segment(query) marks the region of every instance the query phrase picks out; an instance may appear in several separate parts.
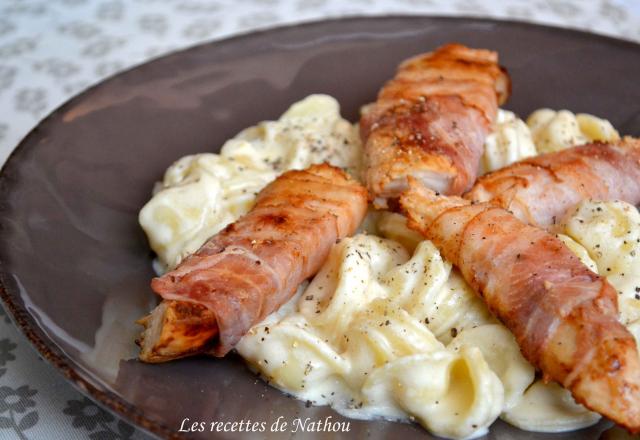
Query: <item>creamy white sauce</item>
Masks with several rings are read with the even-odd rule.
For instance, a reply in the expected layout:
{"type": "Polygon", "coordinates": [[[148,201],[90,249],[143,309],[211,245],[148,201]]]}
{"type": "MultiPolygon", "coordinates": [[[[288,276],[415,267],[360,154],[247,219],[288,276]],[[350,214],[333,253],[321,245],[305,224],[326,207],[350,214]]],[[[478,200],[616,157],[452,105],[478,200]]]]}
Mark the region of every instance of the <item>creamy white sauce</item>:
{"type": "Polygon", "coordinates": [[[480,174],[490,172],[509,165],[514,162],[533,156],[537,154],[536,148],[530,131],[528,126],[512,112],[503,109],[499,109],[494,130],[485,140],[484,153],[481,161],[480,174]]]}
{"type": "MultiPolygon", "coordinates": [[[[425,324],[426,316],[434,316],[434,326],[458,326],[455,331],[464,333],[466,326],[493,321],[475,296],[459,300],[468,293],[459,291],[461,285],[448,282],[451,266],[442,260],[434,246],[426,241],[419,244],[413,257],[398,243],[369,235],[360,234],[343,240],[335,246],[325,265],[298,298],[292,312],[272,318],[252,329],[236,347],[239,353],[272,384],[314,404],[330,405],[339,412],[355,418],[382,418],[418,421],[435,434],[448,437],[464,438],[482,435],[503,409],[503,385],[484,358],[481,349],[469,345],[449,350],[425,324]]],[[[519,353],[514,341],[508,341],[518,357],[519,353]]],[[[450,335],[453,327],[447,327],[446,333],[450,335]]]]}
{"type": "Polygon", "coordinates": [[[557,151],[577,145],[584,144],[593,141],[611,141],[619,139],[619,134],[608,120],[588,114],[575,114],[567,110],[556,111],[544,107],[532,113],[527,120],[534,142],[539,153],[544,153],[557,151]]]}
{"type": "Polygon", "coordinates": [[[326,162],[345,169],[355,176],[359,176],[362,151],[357,128],[340,116],[339,103],[328,95],[312,95],[292,105],[277,121],[265,121],[244,130],[223,145],[220,154],[204,153],[183,157],[169,167],[151,199],[140,211],[139,222],[146,233],[151,247],[157,254],[161,271],[175,267],[186,256],[197,250],[207,239],[250,210],[259,191],[283,172],[293,169],[303,169],[314,163],[326,162]]]}
{"type": "Polygon", "coordinates": [[[502,417],[507,422],[524,430],[553,433],[558,432],[570,431],[590,426],[599,421],[601,417],[596,413],[587,411],[583,406],[576,404],[569,392],[555,383],[545,384],[542,380],[538,380],[528,389],[514,407],[504,413],[502,417]]]}
{"type": "Polygon", "coordinates": [[[636,207],[625,202],[619,201],[600,202],[596,201],[585,201],[578,206],[573,214],[566,222],[565,233],[570,236],[581,245],[597,267],[597,272],[604,276],[618,292],[618,304],[620,312],[620,320],[634,334],[636,341],[640,343],[640,214],[636,207]]]}
{"type": "MultiPolygon", "coordinates": [[[[302,285],[293,299],[254,328],[239,342],[237,349],[247,362],[273,385],[315,405],[329,405],[346,416],[365,419],[380,418],[418,422],[434,434],[455,439],[482,436],[497,417],[526,430],[548,432],[570,431],[595,423],[599,416],[576,404],[566,390],[536,381],[533,367],[523,358],[511,333],[491,316],[484,304],[432,244],[407,228],[405,217],[387,212],[370,212],[360,230],[366,233],[340,241],[314,279],[302,285]]],[[[327,95],[313,95],[293,105],[278,121],[266,121],[243,131],[224,145],[220,154],[205,153],[180,159],[168,169],[154,196],[140,213],[140,220],[163,270],[174,266],[228,224],[252,208],[256,194],[282,172],[325,161],[344,168],[359,178],[362,150],[356,126],[341,118],[337,101],[327,95]]],[[[627,256],[635,250],[624,243],[640,233],[640,214],[621,205],[609,205],[606,218],[594,216],[587,203],[569,221],[565,236],[559,236],[590,268],[603,274],[603,266],[611,267],[610,281],[622,292],[622,321],[640,336],[640,310],[635,296],[637,262],[627,256]]],[[[511,112],[500,110],[495,132],[488,137],[482,162],[486,172],[541,152],[566,148],[565,131],[574,126],[565,113],[544,109],[531,115],[527,124],[511,112]]],[[[588,115],[573,115],[581,133],[572,133],[573,140],[608,139],[618,135],[607,121],[588,115]]]]}

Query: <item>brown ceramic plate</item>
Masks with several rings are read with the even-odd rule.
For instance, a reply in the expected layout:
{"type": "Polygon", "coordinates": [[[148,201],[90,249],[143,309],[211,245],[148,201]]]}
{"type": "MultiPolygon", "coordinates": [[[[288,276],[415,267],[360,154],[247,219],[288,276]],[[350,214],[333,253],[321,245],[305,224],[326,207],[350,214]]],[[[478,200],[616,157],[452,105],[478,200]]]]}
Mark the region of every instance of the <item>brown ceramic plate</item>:
{"type": "MultiPolygon", "coordinates": [[[[326,407],[308,407],[257,380],[235,356],[224,359],[195,358],[159,365],[137,363],[133,340],[140,328],[132,322],[150,309],[155,300],[149,287],[152,255],[137,221],[137,213],[148,198],[153,184],[171,162],[186,154],[218,150],[224,140],[257,121],[276,118],[293,102],[313,92],[330,93],[341,102],[344,114],[353,120],[360,105],[372,100],[381,84],[391,76],[400,60],[452,40],[496,50],[513,77],[513,96],[506,107],[524,115],[537,107],[565,108],[606,116],[623,134],[640,135],[640,47],[634,44],[584,33],[519,23],[469,19],[414,17],[344,19],[276,29],[203,45],[150,62],[114,77],[66,103],[31,132],[10,157],[0,176],[0,275],[2,297],[18,324],[43,356],[53,363],[71,382],[98,401],[137,424],[163,437],[175,436],[184,417],[194,420],[249,420],[271,423],[279,417],[345,420],[326,407]]],[[[426,438],[426,432],[414,425],[385,422],[351,421],[351,431],[343,437],[402,438],[426,438]]],[[[491,438],[543,438],[542,434],[525,433],[498,421],[491,429],[491,438]]],[[[561,438],[596,438],[607,425],[605,421],[594,427],[561,438]]],[[[290,437],[266,432],[261,437],[290,437]]]]}

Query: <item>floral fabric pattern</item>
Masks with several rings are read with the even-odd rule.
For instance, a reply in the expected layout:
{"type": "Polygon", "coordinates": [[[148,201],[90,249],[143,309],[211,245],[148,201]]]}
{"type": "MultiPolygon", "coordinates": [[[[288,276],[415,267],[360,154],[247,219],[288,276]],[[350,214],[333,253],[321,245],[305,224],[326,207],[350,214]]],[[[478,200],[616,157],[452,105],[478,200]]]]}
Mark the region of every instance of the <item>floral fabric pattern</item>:
{"type": "MultiPolygon", "coordinates": [[[[1,0],[0,5],[0,164],[4,161],[18,142],[46,115],[72,96],[113,74],[178,49],[232,35],[285,24],[355,15],[418,14],[479,16],[530,21],[564,27],[577,28],[640,42],[640,3],[636,0],[363,0],[348,2],[337,0],[58,0],[1,0]]],[[[97,405],[74,389],[55,368],[42,361],[0,306],[0,439],[87,439],[95,440],[146,439],[150,437],[97,405]]]]}
{"type": "Polygon", "coordinates": [[[26,384],[15,389],[4,385],[0,387],[0,418],[0,428],[13,430],[21,439],[26,438],[24,432],[38,423],[39,416],[37,411],[31,411],[22,416],[21,415],[29,410],[29,408],[37,406],[35,402],[32,398],[37,392],[37,390],[31,389],[26,384]]]}
{"type": "Polygon", "coordinates": [[[117,421],[115,427],[110,425],[115,419],[113,415],[102,409],[85,397],[80,400],[69,400],[63,411],[64,414],[72,417],[72,426],[75,428],[82,428],[89,431],[88,437],[93,440],[100,440],[131,439],[135,429],[121,420],[117,421]]]}
{"type": "MultiPolygon", "coordinates": [[[[6,431],[13,433],[19,439],[27,439],[26,432],[37,424],[39,419],[39,414],[37,410],[33,410],[36,406],[36,402],[33,397],[39,392],[28,385],[23,385],[16,387],[5,385],[0,385],[0,436],[6,431]]],[[[16,360],[15,351],[18,345],[7,338],[2,338],[0,342],[0,371],[0,383],[2,383],[2,378],[6,375],[8,364],[16,360]]]]}

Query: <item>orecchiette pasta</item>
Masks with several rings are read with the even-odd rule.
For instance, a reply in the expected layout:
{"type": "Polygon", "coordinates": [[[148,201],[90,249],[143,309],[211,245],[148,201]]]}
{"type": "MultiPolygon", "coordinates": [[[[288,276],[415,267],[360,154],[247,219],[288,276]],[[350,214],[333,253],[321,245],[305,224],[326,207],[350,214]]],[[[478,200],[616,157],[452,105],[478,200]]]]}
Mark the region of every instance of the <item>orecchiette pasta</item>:
{"type": "Polygon", "coordinates": [[[511,164],[512,163],[536,155],[537,153],[529,128],[524,121],[520,119],[512,112],[499,108],[494,131],[485,139],[484,152],[481,162],[481,174],[493,171],[511,164]]]}
{"type": "Polygon", "coordinates": [[[574,213],[566,222],[566,233],[578,243],[584,247],[597,266],[599,273],[606,276],[608,281],[616,288],[619,293],[618,300],[621,322],[626,325],[635,336],[636,340],[640,340],[640,214],[634,206],[622,201],[601,202],[597,201],[585,201],[579,205],[574,213]]]}
{"type": "Polygon", "coordinates": [[[319,329],[323,329],[331,341],[337,344],[341,344],[347,329],[358,312],[368,311],[368,307],[373,301],[386,295],[384,288],[378,281],[379,276],[405,262],[408,257],[407,253],[398,243],[370,236],[359,235],[354,239],[347,239],[343,245],[334,247],[328,260],[311,282],[299,304],[299,312],[305,316],[319,329]]]}
{"type": "MultiPolygon", "coordinates": [[[[548,432],[570,431],[595,423],[600,417],[577,404],[565,389],[535,379],[535,370],[523,357],[513,335],[496,320],[454,267],[442,258],[435,246],[407,227],[406,218],[400,214],[370,211],[360,229],[363,233],[336,243],[321,270],[292,300],[251,330],[236,347],[249,364],[278,388],[317,405],[329,405],[349,417],[415,420],[437,436],[467,438],[484,434],[497,417],[525,430],[548,432]]],[[[173,267],[215,233],[250,209],[258,192],[284,170],[305,168],[312,163],[327,161],[359,177],[362,153],[357,127],[340,117],[337,100],[325,95],[313,95],[291,106],[278,121],[266,121],[243,131],[224,145],[220,154],[199,154],[182,158],[168,169],[153,196],[138,217],[164,269],[173,267]]],[[[621,319],[640,341],[640,215],[636,208],[622,202],[588,202],[583,202],[568,220],[561,240],[592,270],[606,276],[620,293],[621,319]]],[[[511,112],[499,110],[495,132],[487,138],[481,167],[487,172],[542,152],[553,151],[593,140],[613,140],[619,135],[609,122],[591,115],[541,109],[530,115],[526,124],[511,112]]]]}
{"type": "Polygon", "coordinates": [[[186,256],[198,249],[207,239],[248,211],[253,205],[257,193],[281,173],[290,169],[302,169],[313,163],[327,162],[344,168],[358,176],[361,157],[361,146],[357,130],[351,123],[341,118],[337,101],[328,95],[312,95],[292,105],[278,121],[266,121],[244,130],[223,145],[220,154],[205,153],[184,157],[176,162],[166,171],[163,181],[158,184],[154,196],[140,211],[139,222],[146,233],[151,247],[157,254],[163,269],[174,267],[186,256]]]}
{"type": "Polygon", "coordinates": [[[277,176],[275,172],[260,165],[251,167],[246,163],[237,162],[216,154],[200,154],[184,157],[175,163],[167,170],[162,185],[151,200],[144,206],[139,215],[139,221],[146,233],[151,247],[156,253],[164,269],[174,267],[186,256],[194,252],[211,236],[249,210],[253,204],[256,193],[277,176]]]}
{"type": "Polygon", "coordinates": [[[251,330],[237,346],[239,353],[274,384],[291,393],[317,404],[330,404],[338,411],[357,418],[381,417],[417,420],[435,434],[450,437],[465,438],[482,434],[502,411],[504,395],[502,383],[484,359],[480,348],[466,345],[455,350],[448,349],[430,329],[430,324],[443,332],[443,341],[455,338],[451,324],[463,329],[477,322],[492,322],[488,313],[475,296],[460,286],[449,282],[451,266],[443,261],[434,246],[428,241],[421,242],[412,257],[396,242],[368,235],[357,235],[335,245],[328,260],[297,300],[296,311],[282,318],[274,317],[251,330]]]}
{"type": "Polygon", "coordinates": [[[587,250],[579,243],[567,235],[561,234],[557,234],[556,236],[579,258],[582,263],[594,272],[599,274],[598,269],[596,264],[590,256],[587,250]]]}
{"type": "Polygon", "coordinates": [[[456,353],[448,350],[441,350],[402,357],[390,362],[374,371],[363,386],[363,396],[374,412],[389,417],[398,416],[396,406],[411,415],[430,431],[438,435],[453,438],[465,438],[482,435],[500,412],[502,408],[502,385],[485,361],[479,349],[465,346],[456,353]]]}
{"type": "Polygon", "coordinates": [[[460,332],[466,328],[494,322],[484,303],[471,289],[456,270],[452,270],[451,264],[443,260],[439,252],[430,241],[422,241],[416,249],[411,259],[403,265],[395,268],[381,277],[381,282],[388,286],[394,294],[392,300],[401,307],[426,324],[439,340],[448,343],[460,332]]]}
{"type": "Polygon", "coordinates": [[[546,108],[534,111],[527,119],[527,124],[530,129],[536,147],[539,153],[553,152],[592,141],[609,141],[619,139],[619,134],[609,121],[589,114],[575,114],[567,110],[554,111],[546,108]]]}
{"type": "MultiPolygon", "coordinates": [[[[416,420],[436,435],[463,438],[481,435],[500,414],[513,413],[534,379],[534,368],[523,358],[512,334],[492,317],[483,303],[429,241],[419,241],[412,256],[398,242],[362,234],[341,241],[333,249],[325,265],[300,295],[292,309],[269,318],[243,338],[237,348],[240,354],[275,385],[314,404],[328,404],[348,416],[359,418],[379,417],[416,420]]],[[[572,420],[570,414],[561,413],[562,420],[553,425],[559,430],[583,425],[586,410],[582,409],[572,420]]],[[[541,390],[544,400],[563,406],[567,397],[550,391],[541,390]]],[[[394,218],[391,229],[407,227],[402,218],[394,218]]],[[[541,430],[553,429],[545,424],[541,430]]],[[[531,420],[529,429],[536,430],[531,420]]]]}
{"type": "Polygon", "coordinates": [[[510,331],[500,324],[488,324],[463,330],[447,347],[458,352],[464,345],[479,348],[490,367],[500,379],[504,388],[504,404],[503,411],[508,410],[515,406],[521,398],[526,389],[531,385],[535,377],[535,370],[531,364],[527,362],[521,354],[519,347],[510,331]]]}
{"type": "Polygon", "coordinates": [[[599,414],[586,410],[582,405],[576,404],[570,393],[565,389],[554,383],[545,384],[542,380],[538,380],[526,390],[523,396],[515,406],[503,413],[502,418],[511,424],[525,430],[541,432],[561,432],[570,431],[593,425],[600,419],[599,414]]]}
{"type": "Polygon", "coordinates": [[[619,134],[609,121],[589,114],[575,114],[567,110],[554,111],[546,108],[535,110],[528,118],[526,123],[510,111],[499,109],[495,129],[485,140],[485,150],[481,162],[481,174],[499,169],[517,161],[543,153],[551,152],[593,141],[610,141],[619,139],[619,134]]]}
{"type": "Polygon", "coordinates": [[[387,211],[383,211],[379,215],[377,223],[377,231],[383,236],[398,242],[404,246],[408,251],[412,252],[423,239],[421,235],[407,226],[407,220],[405,216],[387,211]]]}
{"type": "Polygon", "coordinates": [[[402,309],[390,308],[387,301],[380,299],[375,301],[354,319],[349,329],[345,334],[346,351],[350,356],[353,368],[349,380],[349,384],[357,389],[361,389],[370,376],[371,372],[398,358],[412,355],[416,353],[427,353],[433,351],[443,351],[444,347],[427,328],[402,309]]]}

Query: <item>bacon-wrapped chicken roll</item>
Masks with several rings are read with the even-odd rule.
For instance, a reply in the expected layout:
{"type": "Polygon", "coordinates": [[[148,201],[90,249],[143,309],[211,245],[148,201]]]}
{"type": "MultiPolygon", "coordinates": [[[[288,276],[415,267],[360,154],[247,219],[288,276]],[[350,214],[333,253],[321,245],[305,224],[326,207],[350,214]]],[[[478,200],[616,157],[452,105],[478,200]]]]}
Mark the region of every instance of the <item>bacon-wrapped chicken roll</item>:
{"type": "Polygon", "coordinates": [[[352,234],[362,221],[367,209],[367,191],[340,169],[324,164],[311,166],[307,170],[286,172],[260,192],[254,207],[249,213],[210,239],[195,253],[187,258],[175,269],[152,281],[152,289],[166,300],[148,316],[140,321],[146,328],[140,341],[142,348],[140,360],[151,362],[159,362],[196,353],[205,352],[218,356],[226,354],[248,330],[289,299],[304,280],[315,274],[324,261],[336,240],[352,234]]]}
{"type": "Polygon", "coordinates": [[[497,64],[497,53],[488,50],[472,49],[459,44],[448,44],[433,52],[417,56],[402,63],[395,77],[382,88],[375,103],[367,107],[360,121],[361,133],[366,153],[366,183],[376,206],[386,206],[386,198],[397,198],[406,187],[406,176],[412,176],[430,188],[441,193],[458,195],[469,189],[475,181],[485,138],[491,131],[496,118],[498,105],[506,100],[510,91],[510,81],[506,71],[497,64]]]}
{"type": "Polygon", "coordinates": [[[640,431],[640,360],[634,338],[618,320],[617,292],[605,279],[590,270],[557,238],[544,230],[525,224],[504,209],[487,203],[472,204],[463,198],[439,196],[410,177],[410,188],[400,197],[400,205],[408,216],[410,226],[432,241],[446,259],[458,266],[464,278],[484,300],[492,312],[512,331],[525,357],[544,373],[544,378],[555,380],[571,392],[576,401],[633,431],[640,431]]]}
{"type": "Polygon", "coordinates": [[[604,200],[622,200],[635,205],[640,204],[640,140],[628,137],[619,141],[608,143],[597,142],[529,158],[481,177],[471,190],[463,197],[474,202],[490,202],[511,211],[519,219],[532,225],[553,230],[582,201],[587,199],[604,200]]]}

